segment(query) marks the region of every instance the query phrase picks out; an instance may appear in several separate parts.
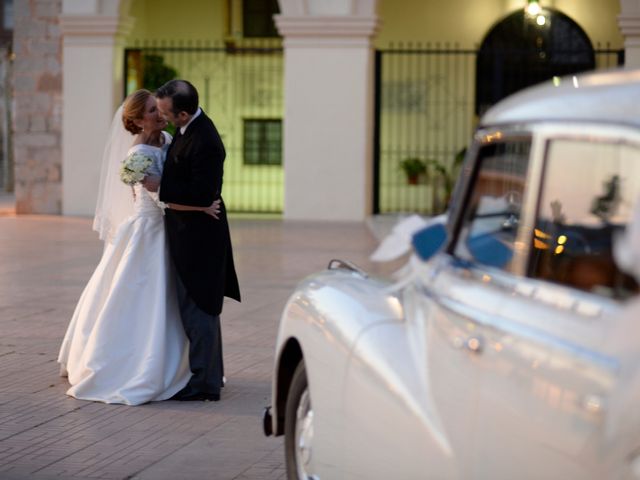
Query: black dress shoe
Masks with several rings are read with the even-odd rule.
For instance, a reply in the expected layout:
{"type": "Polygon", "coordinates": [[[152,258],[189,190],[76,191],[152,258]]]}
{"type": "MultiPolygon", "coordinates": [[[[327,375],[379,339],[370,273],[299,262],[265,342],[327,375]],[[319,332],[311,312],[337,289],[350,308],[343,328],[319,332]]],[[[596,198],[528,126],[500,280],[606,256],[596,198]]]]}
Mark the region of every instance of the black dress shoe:
{"type": "Polygon", "coordinates": [[[171,400],[186,401],[220,401],[220,393],[196,393],[189,395],[180,395],[182,396],[175,395],[171,400]]]}
{"type": "Polygon", "coordinates": [[[216,402],[220,400],[220,394],[213,393],[211,394],[204,394],[203,397],[204,397],[203,400],[206,401],[212,401],[216,402]]]}

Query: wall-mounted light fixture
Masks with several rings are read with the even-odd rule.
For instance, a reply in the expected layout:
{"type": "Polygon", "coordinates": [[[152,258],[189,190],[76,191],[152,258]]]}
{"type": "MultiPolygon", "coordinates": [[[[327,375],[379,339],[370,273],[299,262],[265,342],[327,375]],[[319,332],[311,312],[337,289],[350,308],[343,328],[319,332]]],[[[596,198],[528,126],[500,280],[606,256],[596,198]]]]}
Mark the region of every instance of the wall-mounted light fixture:
{"type": "Polygon", "coordinates": [[[547,23],[547,19],[540,4],[538,0],[527,0],[527,4],[525,8],[525,12],[527,16],[531,18],[539,27],[544,27],[547,23]]]}
{"type": "Polygon", "coordinates": [[[542,10],[538,0],[528,0],[527,5],[525,8],[527,14],[532,16],[536,16],[540,14],[542,10]]]}

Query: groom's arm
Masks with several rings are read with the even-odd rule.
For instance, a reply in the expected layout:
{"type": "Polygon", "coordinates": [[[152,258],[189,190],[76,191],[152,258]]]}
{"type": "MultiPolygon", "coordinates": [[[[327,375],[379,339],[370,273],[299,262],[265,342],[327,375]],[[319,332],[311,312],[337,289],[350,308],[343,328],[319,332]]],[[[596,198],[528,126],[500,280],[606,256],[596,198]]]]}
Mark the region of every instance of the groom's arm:
{"type": "MultiPolygon", "coordinates": [[[[176,203],[166,203],[167,207],[174,210],[185,211],[200,211],[212,216],[216,219],[219,219],[218,215],[220,212],[221,199],[216,199],[211,205],[204,207],[183,205],[176,203]]],[[[151,175],[153,176],[146,176],[141,182],[146,189],[151,192],[157,192],[161,182],[161,176],[151,175]]]]}
{"type": "Polygon", "coordinates": [[[206,207],[197,207],[184,205],[173,203],[167,204],[170,209],[182,211],[200,211],[209,215],[215,218],[215,219],[219,219],[218,215],[220,212],[220,208],[221,200],[219,199],[213,202],[210,206],[206,207]]]}

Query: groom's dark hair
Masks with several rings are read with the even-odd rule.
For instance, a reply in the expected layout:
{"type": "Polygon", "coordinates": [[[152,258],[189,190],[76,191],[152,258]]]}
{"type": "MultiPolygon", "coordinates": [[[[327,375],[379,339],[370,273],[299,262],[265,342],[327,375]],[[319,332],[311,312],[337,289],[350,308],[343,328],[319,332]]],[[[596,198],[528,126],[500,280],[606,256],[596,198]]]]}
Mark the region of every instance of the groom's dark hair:
{"type": "Polygon", "coordinates": [[[174,115],[178,115],[182,111],[184,111],[190,115],[192,115],[196,113],[198,106],[198,93],[195,87],[188,81],[179,79],[175,79],[168,82],[156,90],[156,98],[163,98],[170,97],[172,100],[172,111],[174,115]]]}

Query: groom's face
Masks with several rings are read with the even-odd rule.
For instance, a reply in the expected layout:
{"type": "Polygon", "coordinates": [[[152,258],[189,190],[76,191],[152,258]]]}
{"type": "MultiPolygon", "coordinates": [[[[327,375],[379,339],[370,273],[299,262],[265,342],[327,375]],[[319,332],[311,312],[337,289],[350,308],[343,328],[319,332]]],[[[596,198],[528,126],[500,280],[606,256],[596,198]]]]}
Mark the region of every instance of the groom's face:
{"type": "Polygon", "coordinates": [[[173,112],[173,103],[171,97],[166,97],[162,98],[157,98],[157,106],[160,113],[170,122],[174,124],[178,128],[186,125],[189,119],[189,115],[185,112],[179,112],[176,116],[173,112]]]}

